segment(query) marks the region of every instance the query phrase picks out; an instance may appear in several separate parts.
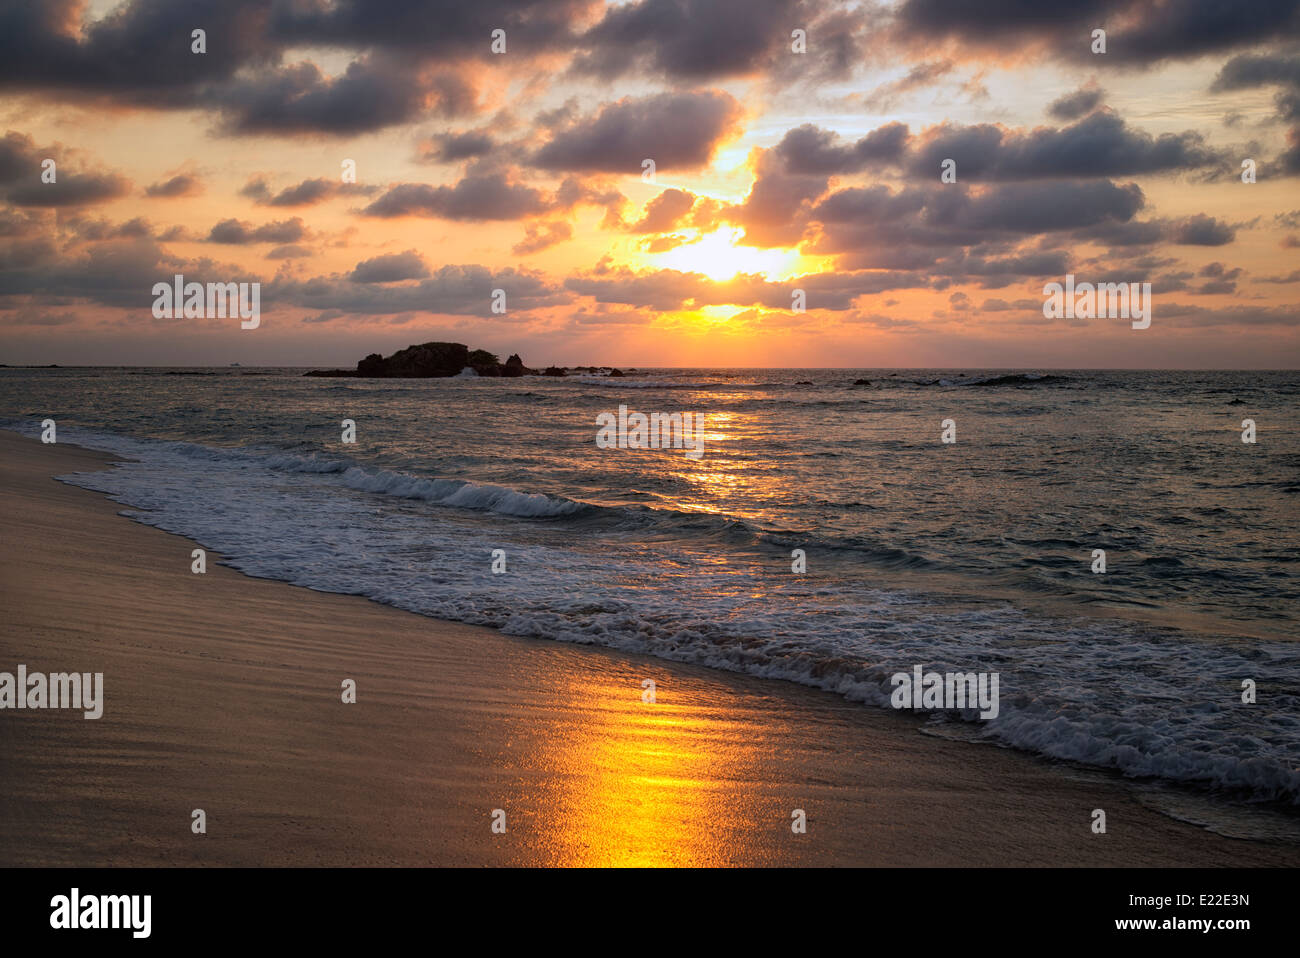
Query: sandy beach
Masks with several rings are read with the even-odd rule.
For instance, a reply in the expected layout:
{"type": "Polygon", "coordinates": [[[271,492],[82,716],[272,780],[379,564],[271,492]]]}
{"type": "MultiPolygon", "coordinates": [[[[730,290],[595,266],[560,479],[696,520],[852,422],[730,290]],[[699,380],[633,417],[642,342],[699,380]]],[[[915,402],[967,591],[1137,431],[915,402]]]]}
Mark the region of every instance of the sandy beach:
{"type": "Polygon", "coordinates": [[[106,467],[104,454],[0,432],[0,569],[5,609],[0,670],[103,672],[104,717],[87,721],[75,710],[0,711],[0,866],[218,865],[1044,865],[1048,866],[1300,865],[1296,847],[1229,839],[1150,810],[1115,777],[1057,766],[1011,751],[922,735],[921,723],[857,706],[807,688],[593,648],[523,639],[237,573],[209,552],[207,574],[191,573],[191,542],[121,517],[118,504],[52,477],[106,467]],[[1091,811],[1106,810],[1108,834],[1091,833],[1091,811]],[[192,810],[206,812],[207,834],[191,833],[192,810]],[[806,835],[790,830],[794,809],[807,812],[806,835]],[[345,679],[356,680],[356,704],[340,701],[345,679]],[[505,810],[506,833],[492,833],[493,809],[505,810]],[[646,678],[657,683],[655,704],[641,701],[646,678]]]}

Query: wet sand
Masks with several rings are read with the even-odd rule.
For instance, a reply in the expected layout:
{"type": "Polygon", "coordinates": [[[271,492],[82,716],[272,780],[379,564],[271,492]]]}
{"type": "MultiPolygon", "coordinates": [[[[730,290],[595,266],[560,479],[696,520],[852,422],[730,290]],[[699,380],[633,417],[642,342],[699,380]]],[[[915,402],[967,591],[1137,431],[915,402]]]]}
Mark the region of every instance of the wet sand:
{"type": "Polygon", "coordinates": [[[523,639],[240,574],[209,553],[207,574],[191,573],[191,541],[130,521],[104,496],[55,481],[54,475],[105,468],[110,457],[65,444],[47,445],[0,430],[0,583],[6,620],[0,630],[0,670],[104,672],[105,714],[92,722],[73,710],[0,710],[0,865],[1115,865],[1300,865],[1297,847],[1229,839],[1150,810],[1119,779],[1058,766],[1018,753],[923,735],[918,720],[859,707],[815,690],[599,649],[523,639]],[[1094,808],[1107,812],[1107,835],[1091,833],[1094,808]],[[192,810],[206,812],[207,834],[191,832],[192,810]],[[357,682],[356,704],[340,701],[345,679],[357,682]],[[795,809],[806,812],[807,833],[791,832],[795,809]],[[655,704],[642,702],[645,679],[657,683],[655,704]],[[491,830],[496,809],[504,811],[505,834],[491,830]]]}

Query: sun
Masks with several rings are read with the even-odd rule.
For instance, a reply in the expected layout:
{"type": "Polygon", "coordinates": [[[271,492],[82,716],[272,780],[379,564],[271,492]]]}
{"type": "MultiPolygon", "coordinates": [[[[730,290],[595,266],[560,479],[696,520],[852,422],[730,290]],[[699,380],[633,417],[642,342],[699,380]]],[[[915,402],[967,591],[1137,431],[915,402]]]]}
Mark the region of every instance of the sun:
{"type": "Polygon", "coordinates": [[[715,281],[725,281],[740,273],[763,274],[769,279],[783,278],[796,272],[800,256],[798,251],[790,249],[760,249],[755,247],[735,245],[744,233],[740,228],[724,228],[705,235],[698,241],[680,246],[657,256],[657,265],[686,272],[700,273],[715,281]]]}

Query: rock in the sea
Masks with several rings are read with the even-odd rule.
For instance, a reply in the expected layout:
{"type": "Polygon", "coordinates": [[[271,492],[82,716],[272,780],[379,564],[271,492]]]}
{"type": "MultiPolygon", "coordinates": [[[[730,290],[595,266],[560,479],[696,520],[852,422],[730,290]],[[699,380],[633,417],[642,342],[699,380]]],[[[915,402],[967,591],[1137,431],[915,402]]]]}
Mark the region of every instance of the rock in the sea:
{"type": "Polygon", "coordinates": [[[467,346],[457,343],[432,342],[407,347],[386,358],[373,353],[358,363],[357,375],[364,377],[395,378],[417,378],[450,377],[458,375],[466,366],[470,366],[470,352],[467,346]]]}
{"type": "Polygon", "coordinates": [[[859,385],[863,386],[870,385],[870,380],[861,378],[854,381],[854,385],[859,385]]]}
{"type": "Polygon", "coordinates": [[[554,377],[562,377],[566,376],[566,371],[562,368],[554,366],[550,366],[545,369],[543,375],[554,377]]]}
{"type": "MultiPolygon", "coordinates": [[[[325,377],[401,378],[417,378],[454,377],[471,374],[482,377],[517,377],[527,375],[542,375],[540,371],[526,367],[518,354],[512,354],[503,365],[495,354],[483,349],[470,350],[466,345],[458,343],[430,342],[406,347],[386,358],[377,353],[370,354],[358,362],[355,370],[310,370],[303,375],[325,377]]],[[[564,375],[564,371],[551,366],[544,375],[564,375]]]]}
{"type": "Polygon", "coordinates": [[[612,368],[608,375],[611,377],[623,377],[625,374],[617,368],[612,368]]]}

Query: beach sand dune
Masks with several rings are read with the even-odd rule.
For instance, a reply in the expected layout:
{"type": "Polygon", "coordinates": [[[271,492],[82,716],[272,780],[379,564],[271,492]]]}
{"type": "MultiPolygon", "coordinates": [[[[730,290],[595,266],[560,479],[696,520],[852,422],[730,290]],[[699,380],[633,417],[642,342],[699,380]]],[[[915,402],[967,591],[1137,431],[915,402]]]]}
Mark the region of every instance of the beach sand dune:
{"type": "Polygon", "coordinates": [[[129,521],[103,496],[54,481],[54,475],[104,468],[108,457],[64,444],[49,445],[0,431],[0,578],[5,616],[0,646],[0,670],[103,672],[105,707],[98,721],[71,710],[0,711],[0,865],[1239,865],[1300,863],[1296,848],[1229,839],[1149,810],[1116,778],[1048,764],[1017,753],[921,735],[921,723],[857,706],[809,689],[603,650],[508,637],[490,630],[424,618],[366,601],[243,576],[209,557],[207,574],[192,574],[190,541],[129,521]],[[1107,835],[1089,830],[1094,808],[1107,811],[1107,835]],[[206,812],[206,835],[190,831],[194,808],[206,812]],[[340,701],[345,679],[357,682],[356,704],[340,701]],[[790,830],[795,809],[807,813],[807,834],[790,830]],[[645,679],[656,682],[656,703],[642,702],[645,679]],[[491,831],[495,809],[504,810],[505,834],[491,831]]]}

